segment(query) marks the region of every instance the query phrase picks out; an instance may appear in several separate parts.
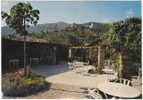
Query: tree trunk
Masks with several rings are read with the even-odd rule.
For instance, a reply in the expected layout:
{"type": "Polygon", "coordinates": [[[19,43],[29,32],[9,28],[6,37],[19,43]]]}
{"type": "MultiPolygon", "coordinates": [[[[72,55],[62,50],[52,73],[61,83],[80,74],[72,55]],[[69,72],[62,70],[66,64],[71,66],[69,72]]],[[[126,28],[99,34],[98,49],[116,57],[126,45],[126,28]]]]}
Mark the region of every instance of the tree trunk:
{"type": "Polygon", "coordinates": [[[23,21],[24,25],[24,75],[26,76],[27,75],[27,71],[26,60],[26,34],[27,36],[26,32],[27,34],[26,30],[25,17],[23,21]]]}
{"type": "Polygon", "coordinates": [[[27,71],[26,62],[26,36],[24,36],[24,75],[27,75],[27,71]]]}

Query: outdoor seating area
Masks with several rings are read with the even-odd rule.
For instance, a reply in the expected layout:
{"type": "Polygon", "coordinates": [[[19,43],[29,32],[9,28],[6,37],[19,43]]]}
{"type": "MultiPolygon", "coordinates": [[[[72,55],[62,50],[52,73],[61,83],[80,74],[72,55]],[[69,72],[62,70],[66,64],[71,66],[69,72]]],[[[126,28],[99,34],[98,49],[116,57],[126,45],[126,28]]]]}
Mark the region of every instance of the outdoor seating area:
{"type": "MultiPolygon", "coordinates": [[[[131,81],[127,79],[120,78],[120,79],[107,80],[104,82],[100,84],[99,84],[97,88],[91,88],[91,89],[89,88],[85,91],[87,91],[87,97],[88,95],[90,99],[100,99],[102,98],[107,99],[124,98],[135,98],[141,95],[140,91],[139,91],[131,86],[131,81]]],[[[85,74],[89,76],[93,76],[93,74],[89,74],[88,71],[90,69],[95,66],[87,65],[85,66],[83,62],[74,62],[69,64],[70,68],[72,67],[72,70],[75,70],[75,72],[79,72],[79,71],[83,72],[80,74],[83,75],[85,74]]],[[[103,69],[106,75],[107,74],[114,74],[116,75],[112,69],[103,69]]]]}
{"type": "Polygon", "coordinates": [[[123,84],[121,83],[107,82],[105,83],[103,83],[98,86],[98,89],[103,92],[107,95],[117,98],[123,99],[128,98],[126,99],[132,98],[136,98],[140,96],[141,94],[141,92],[134,88],[128,85],[123,84]]]}
{"type": "MultiPolygon", "coordinates": [[[[140,91],[132,86],[132,81],[128,79],[123,78],[119,78],[118,76],[118,72],[116,71],[115,70],[115,65],[113,64],[107,64],[109,65],[104,64],[104,66],[102,70],[104,75],[111,75],[115,76],[107,79],[105,77],[105,81],[101,82],[103,83],[97,84],[99,85],[95,88],[93,88],[94,86],[91,88],[87,88],[87,97],[88,95],[90,99],[97,99],[101,98],[106,99],[122,99],[137,98],[141,96],[141,91],[140,91]]],[[[84,70],[84,73],[86,73],[86,77],[87,76],[91,77],[92,76],[96,77],[97,75],[98,74],[100,77],[101,73],[100,75],[99,73],[93,74],[88,73],[88,70],[90,69],[94,67],[93,65],[89,65],[90,67],[89,69],[88,68],[84,70]]],[[[80,68],[88,67],[84,65],[81,66],[83,67],[79,66],[82,67],[80,68]]],[[[73,67],[74,69],[74,64],[73,63],[73,67]]],[[[85,74],[81,74],[81,75],[85,76],[83,75],[85,74]]],[[[78,68],[75,67],[77,70],[78,68]]]]}
{"type": "MultiPolygon", "coordinates": [[[[108,61],[110,63],[107,63],[107,61],[102,60],[104,61],[98,63],[97,68],[94,64],[90,64],[89,62],[75,60],[65,63],[67,64],[45,65],[38,65],[40,59],[38,58],[30,58],[31,65],[32,64],[38,66],[31,69],[35,72],[37,72],[42,74],[47,78],[45,78],[47,82],[49,82],[52,84],[62,84],[64,88],[65,85],[74,86],[79,88],[80,93],[82,93],[82,97],[88,99],[128,99],[141,98],[142,95],[140,90],[139,90],[133,86],[132,81],[131,79],[121,78],[118,77],[118,73],[115,69],[115,65],[113,62],[112,64],[109,58],[108,61]],[[103,63],[102,72],[103,73],[99,73],[97,69],[101,63],[103,63]],[[96,71],[92,73],[90,73],[90,71],[94,71],[96,69],[96,71]],[[84,88],[86,89],[81,89],[84,88]]],[[[97,61],[99,61],[101,60],[101,56],[100,54],[97,61]]],[[[62,89],[58,89],[60,87],[57,88],[59,91],[63,91],[62,89]]],[[[70,90],[64,90],[67,91],[72,91],[72,89],[70,90]]],[[[75,92],[76,92],[78,93],[79,92],[75,90],[75,92]]],[[[18,60],[14,60],[14,62],[16,61],[18,60]]],[[[142,84],[138,85],[141,86],[141,85],[142,84]]]]}
{"type": "MultiPolygon", "coordinates": [[[[47,81],[52,83],[53,84],[61,84],[65,85],[74,86],[81,88],[86,88],[84,89],[80,89],[80,93],[82,90],[82,96],[83,94],[84,98],[91,99],[115,99],[113,98],[124,99],[137,98],[141,96],[141,91],[135,88],[130,84],[133,82],[127,79],[117,79],[116,75],[110,74],[91,74],[84,70],[84,68],[88,67],[88,65],[84,65],[77,68],[73,66],[73,69],[70,69],[70,66],[72,65],[63,65],[59,66],[59,65],[56,67],[57,66],[53,67],[53,68],[57,68],[57,72],[59,68],[59,75],[58,73],[54,75],[50,76],[47,74],[48,75],[46,79],[47,81]],[[62,70],[63,69],[66,69],[63,73],[60,73],[60,66],[62,70]],[[85,72],[89,75],[85,75],[81,72],[85,72]],[[80,70],[81,73],[77,72],[80,70]],[[67,70],[66,68],[68,68],[67,70]],[[62,67],[63,66],[65,67],[62,67]]],[[[41,70],[37,68],[35,71],[41,70]]],[[[52,70],[49,70],[50,73],[52,70]]],[[[42,72],[42,71],[43,70],[39,71],[42,72]]],[[[71,88],[70,92],[72,90],[71,88]]],[[[81,61],[80,64],[82,63],[81,61]]],[[[72,63],[67,63],[70,64],[72,63]]],[[[52,65],[51,68],[52,69],[52,65]]],[[[86,70],[88,70],[87,68],[86,70]]]]}
{"type": "Polygon", "coordinates": [[[2,53],[2,68],[1,66],[2,74],[2,83],[1,85],[3,98],[8,99],[80,99],[142,99],[142,58],[141,51],[142,53],[141,32],[142,21],[141,14],[141,2],[139,1],[134,2],[126,1],[127,2],[119,1],[107,1],[97,0],[90,2],[90,0],[86,0],[69,2],[63,1],[59,2],[55,1],[50,2],[48,1],[40,2],[42,1],[33,2],[35,1],[19,1],[13,2],[5,0],[1,0],[3,5],[1,13],[2,23],[2,53]]]}
{"type": "Polygon", "coordinates": [[[121,79],[116,79],[112,82],[121,83],[125,85],[131,86],[131,81],[127,79],[125,79],[119,78],[121,79]]]}

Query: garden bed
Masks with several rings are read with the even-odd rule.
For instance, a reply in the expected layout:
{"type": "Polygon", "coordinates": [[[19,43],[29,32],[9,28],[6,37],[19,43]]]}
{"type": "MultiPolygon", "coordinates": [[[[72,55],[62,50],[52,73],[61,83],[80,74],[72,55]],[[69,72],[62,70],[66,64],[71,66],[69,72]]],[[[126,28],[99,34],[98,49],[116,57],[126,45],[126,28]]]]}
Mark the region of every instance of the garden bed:
{"type": "Polygon", "coordinates": [[[2,76],[2,91],[4,96],[18,97],[22,97],[34,94],[43,90],[48,89],[49,89],[50,85],[51,84],[45,81],[45,77],[42,75],[38,73],[33,72],[29,72],[31,73],[27,76],[24,76],[24,72],[22,71],[17,71],[19,72],[11,73],[7,73],[2,76]]]}

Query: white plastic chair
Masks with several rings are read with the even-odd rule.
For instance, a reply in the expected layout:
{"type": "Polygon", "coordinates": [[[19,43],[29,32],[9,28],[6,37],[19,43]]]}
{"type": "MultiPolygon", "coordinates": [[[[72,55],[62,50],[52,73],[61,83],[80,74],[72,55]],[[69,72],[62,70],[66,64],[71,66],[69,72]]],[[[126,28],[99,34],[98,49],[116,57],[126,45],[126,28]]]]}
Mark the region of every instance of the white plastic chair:
{"type": "Polygon", "coordinates": [[[128,87],[131,83],[131,81],[127,79],[123,79],[123,83],[124,85],[128,85],[128,87]]]}
{"type": "Polygon", "coordinates": [[[127,79],[123,79],[121,78],[120,77],[119,82],[125,84],[123,85],[128,85],[128,87],[131,83],[131,81],[127,79]]]}
{"type": "Polygon", "coordinates": [[[71,70],[75,69],[74,68],[72,63],[68,62],[68,68],[71,70]]]}
{"type": "Polygon", "coordinates": [[[90,97],[90,99],[102,99],[102,98],[101,94],[100,94],[98,89],[90,89],[88,88],[87,92],[89,93],[86,95],[90,97]]]}
{"type": "Polygon", "coordinates": [[[71,66],[69,66],[69,69],[71,70],[75,69],[71,66]]]}
{"type": "Polygon", "coordinates": [[[105,97],[105,99],[109,99],[108,98],[107,94],[103,93],[105,97]]]}

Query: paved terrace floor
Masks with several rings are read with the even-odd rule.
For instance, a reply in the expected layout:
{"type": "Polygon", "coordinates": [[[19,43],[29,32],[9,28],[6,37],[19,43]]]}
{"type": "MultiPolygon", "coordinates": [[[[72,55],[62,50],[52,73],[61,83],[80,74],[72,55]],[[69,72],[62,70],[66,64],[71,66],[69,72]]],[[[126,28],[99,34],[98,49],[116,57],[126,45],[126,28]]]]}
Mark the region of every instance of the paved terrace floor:
{"type": "MultiPolygon", "coordinates": [[[[98,75],[94,77],[84,76],[80,74],[76,73],[73,71],[69,70],[67,65],[39,65],[41,66],[34,67],[33,70],[37,72],[39,72],[45,75],[47,81],[52,83],[50,89],[46,91],[40,93],[25,97],[17,97],[12,99],[20,99],[18,98],[25,99],[61,99],[59,98],[64,99],[88,99],[88,97],[86,97],[85,90],[86,87],[97,87],[97,85],[101,83],[106,81],[106,80],[111,78],[115,76],[107,75],[98,75]]],[[[141,89],[141,85],[138,86],[136,85],[138,88],[136,89],[141,89]]],[[[2,98],[9,99],[9,97],[8,97],[4,97],[2,98]]],[[[140,82],[135,82],[136,80],[133,82],[135,83],[139,83],[140,82]]]]}
{"type": "Polygon", "coordinates": [[[114,77],[113,75],[109,75],[105,74],[93,76],[84,76],[80,74],[75,72],[76,71],[69,70],[68,65],[64,64],[62,65],[45,65],[39,66],[33,69],[34,71],[39,72],[46,76],[46,80],[49,82],[59,84],[63,84],[75,86],[78,86],[82,88],[82,87],[85,88],[87,87],[96,88],[98,84],[105,82],[108,79],[110,79],[114,77]]]}

